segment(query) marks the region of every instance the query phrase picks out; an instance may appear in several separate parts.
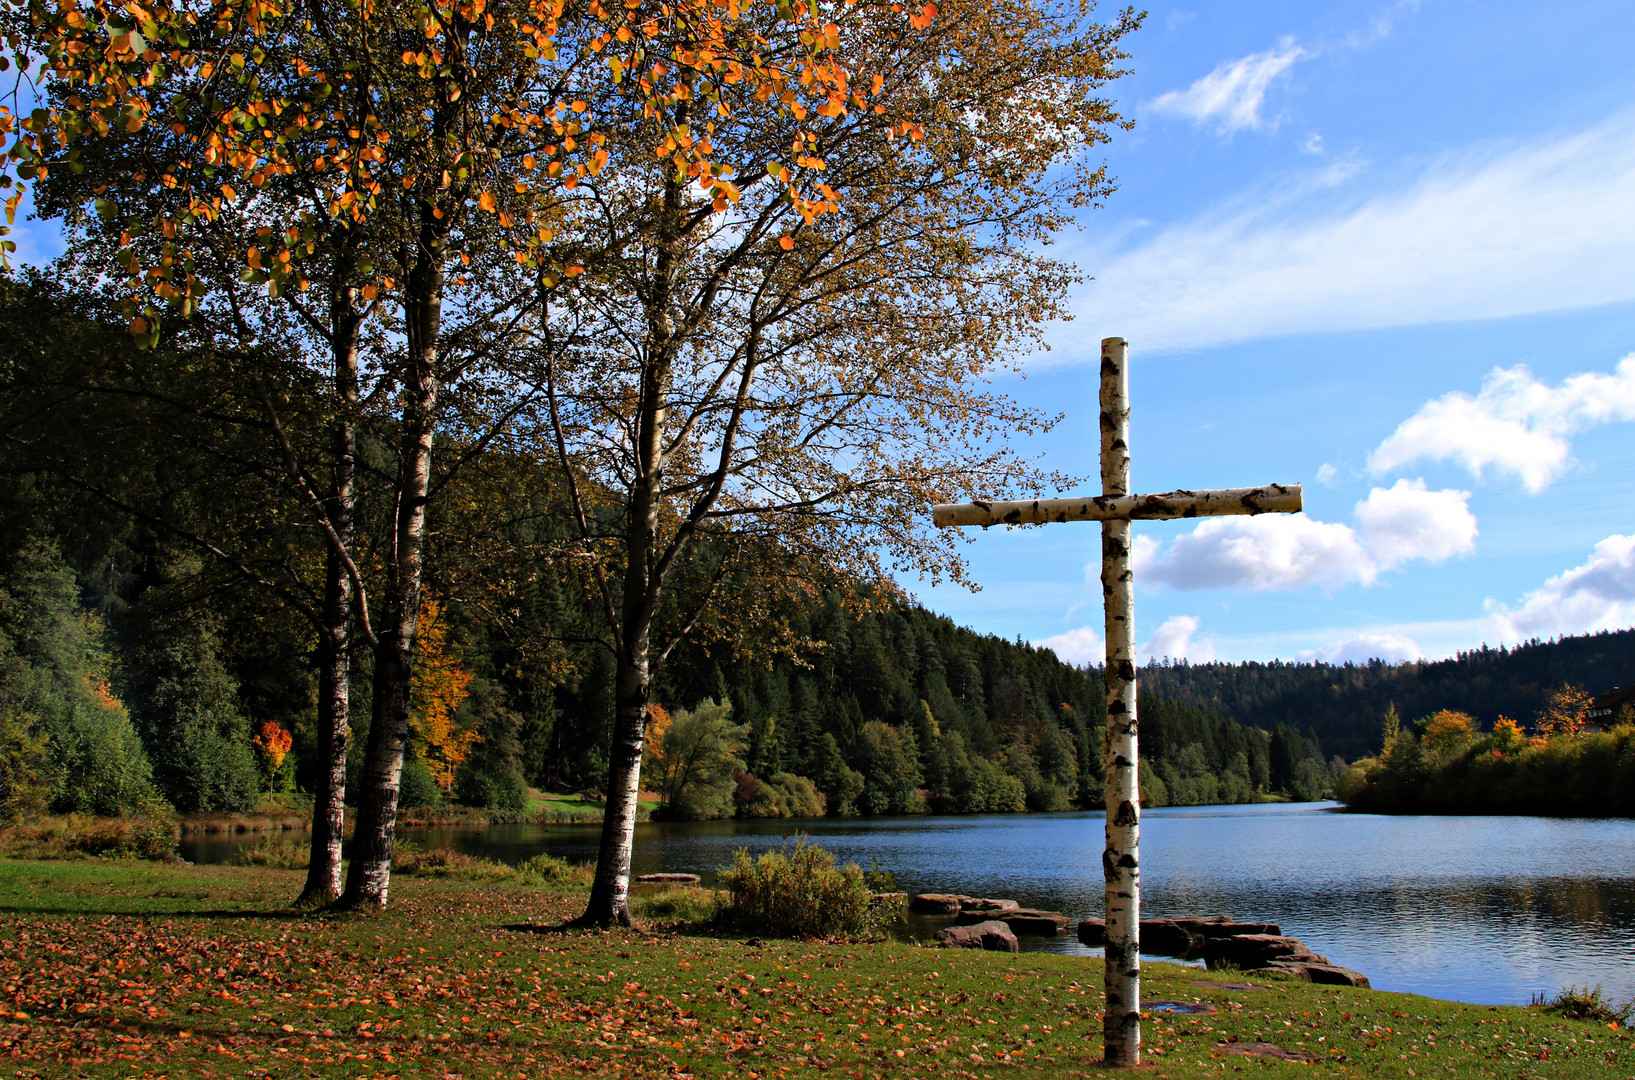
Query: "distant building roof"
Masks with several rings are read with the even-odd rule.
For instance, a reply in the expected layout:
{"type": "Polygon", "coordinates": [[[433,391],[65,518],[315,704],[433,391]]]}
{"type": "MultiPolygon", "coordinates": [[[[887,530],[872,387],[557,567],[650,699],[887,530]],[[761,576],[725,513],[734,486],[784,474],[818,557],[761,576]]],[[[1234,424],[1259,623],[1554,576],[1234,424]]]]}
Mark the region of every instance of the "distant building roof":
{"type": "Polygon", "coordinates": [[[1615,688],[1593,699],[1589,704],[1585,719],[1592,722],[1612,718],[1626,705],[1635,706],[1635,685],[1615,688]]]}

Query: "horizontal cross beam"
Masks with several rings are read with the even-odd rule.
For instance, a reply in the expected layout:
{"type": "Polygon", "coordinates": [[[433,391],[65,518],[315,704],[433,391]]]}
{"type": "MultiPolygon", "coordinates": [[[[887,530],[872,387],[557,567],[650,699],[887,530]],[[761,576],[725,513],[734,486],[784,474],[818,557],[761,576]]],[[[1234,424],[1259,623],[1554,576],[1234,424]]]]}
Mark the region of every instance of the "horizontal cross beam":
{"type": "Polygon", "coordinates": [[[1303,510],[1302,485],[1272,485],[1250,488],[1192,491],[1182,490],[1157,494],[941,504],[932,507],[934,524],[940,527],[1033,524],[1073,521],[1156,520],[1271,513],[1291,513],[1303,510]]]}

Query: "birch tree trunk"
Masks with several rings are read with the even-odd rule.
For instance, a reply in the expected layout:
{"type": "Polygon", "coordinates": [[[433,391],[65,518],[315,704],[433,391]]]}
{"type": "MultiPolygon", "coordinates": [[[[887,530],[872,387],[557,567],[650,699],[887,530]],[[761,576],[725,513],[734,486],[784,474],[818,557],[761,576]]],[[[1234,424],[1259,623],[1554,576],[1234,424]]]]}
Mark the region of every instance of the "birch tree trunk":
{"type": "Polygon", "coordinates": [[[332,488],[324,510],[334,534],[326,559],[324,601],[318,646],[319,687],[317,725],[318,759],[314,792],[311,854],[305,886],[296,904],[300,906],[323,906],[341,897],[346,764],[349,729],[351,628],[354,584],[345,561],[354,539],[356,455],[356,411],[359,389],[359,334],[362,321],[357,309],[357,290],[349,285],[337,285],[332,296],[330,325],[333,338],[336,402],[339,412],[332,431],[332,488]]]}
{"type": "MultiPolygon", "coordinates": [[[[1132,1067],[1140,1064],[1139,868],[1138,861],[1139,813],[1136,671],[1133,653],[1133,603],[1130,520],[1109,520],[1102,523],[1102,580],[1105,608],[1107,718],[1104,743],[1106,824],[1103,863],[1105,886],[1105,974],[1104,1055],[1108,1067],[1132,1067]]],[[[1130,486],[1127,342],[1119,337],[1102,341],[1100,392],[1101,469],[1104,496],[1127,496],[1130,486]]]]}
{"type": "Polygon", "coordinates": [[[579,922],[594,926],[631,925],[628,903],[630,869],[639,796],[641,764],[651,680],[651,631],[663,583],[657,563],[660,495],[664,468],[664,429],[675,333],[671,311],[684,193],[680,184],[670,178],[665,184],[653,289],[647,301],[648,338],[637,417],[636,475],[632,484],[625,537],[625,571],[616,639],[618,652],[614,731],[610,751],[608,790],[596,872],[587,908],[579,922]]]}
{"type": "Polygon", "coordinates": [[[359,797],[347,889],[340,906],[386,908],[402,767],[408,743],[415,644],[424,559],[426,519],[439,380],[437,368],[443,281],[442,262],[447,236],[446,217],[434,218],[430,204],[423,204],[417,251],[405,282],[407,365],[404,379],[397,510],[382,622],[377,631],[372,718],[359,797]]]}

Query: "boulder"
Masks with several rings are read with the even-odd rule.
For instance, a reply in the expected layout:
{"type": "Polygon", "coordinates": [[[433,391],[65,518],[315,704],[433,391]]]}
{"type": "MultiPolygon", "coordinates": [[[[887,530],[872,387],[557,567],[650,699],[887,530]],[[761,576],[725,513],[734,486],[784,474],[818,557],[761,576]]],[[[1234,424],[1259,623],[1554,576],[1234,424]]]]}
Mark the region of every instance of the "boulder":
{"type": "Polygon", "coordinates": [[[655,873],[640,875],[635,880],[639,883],[646,883],[680,885],[698,885],[701,880],[700,875],[687,873],[655,873]]]}
{"type": "Polygon", "coordinates": [[[1271,963],[1283,961],[1309,961],[1314,954],[1296,938],[1274,935],[1260,935],[1250,934],[1204,939],[1203,954],[1207,965],[1212,968],[1228,965],[1246,969],[1262,968],[1271,963]]]}
{"type": "Polygon", "coordinates": [[[1282,961],[1267,964],[1259,970],[1286,975],[1308,982],[1331,985],[1341,985],[1367,989],[1371,988],[1368,978],[1359,972],[1332,964],[1307,961],[1282,961]]]}
{"type": "Polygon", "coordinates": [[[936,939],[942,947],[983,949],[993,951],[1020,952],[1016,935],[1006,923],[995,920],[990,920],[973,924],[948,927],[936,933],[936,939]]]}
{"type": "Polygon", "coordinates": [[[1078,923],[1077,930],[1079,941],[1083,944],[1090,947],[1099,947],[1105,944],[1105,920],[1101,918],[1084,918],[1078,923]]]}
{"type": "Polygon", "coordinates": [[[1017,901],[1007,899],[976,898],[962,897],[961,910],[969,912],[988,912],[993,913],[1020,909],[1017,901]]]}
{"type": "Polygon", "coordinates": [[[912,900],[910,906],[913,911],[930,914],[959,914],[962,905],[971,898],[956,894],[937,894],[928,893],[916,895],[912,900]]]}
{"type": "Polygon", "coordinates": [[[986,914],[979,912],[961,912],[955,923],[966,926],[993,918],[1005,924],[1017,933],[1032,933],[1049,936],[1064,932],[1071,920],[1060,912],[1040,912],[1029,907],[1018,907],[1002,912],[994,912],[986,914]]]}
{"type": "Polygon", "coordinates": [[[1193,932],[1179,920],[1167,919],[1142,920],[1139,924],[1140,949],[1142,953],[1181,957],[1186,956],[1201,948],[1205,939],[1201,934],[1193,932]]]}
{"type": "Polygon", "coordinates": [[[1206,938],[1238,936],[1254,934],[1281,936],[1283,932],[1278,924],[1266,923],[1238,923],[1228,916],[1214,916],[1176,918],[1169,920],[1191,933],[1206,938]]]}

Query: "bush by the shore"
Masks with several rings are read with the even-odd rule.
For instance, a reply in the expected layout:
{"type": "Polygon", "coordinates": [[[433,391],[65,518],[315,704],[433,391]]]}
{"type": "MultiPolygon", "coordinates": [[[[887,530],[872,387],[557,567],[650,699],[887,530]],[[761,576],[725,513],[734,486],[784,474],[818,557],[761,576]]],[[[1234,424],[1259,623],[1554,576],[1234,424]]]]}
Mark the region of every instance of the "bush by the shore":
{"type": "Polygon", "coordinates": [[[61,818],[48,818],[0,828],[0,856],[23,859],[123,858],[159,861],[177,861],[178,830],[175,822],[167,817],[153,816],[105,817],[71,814],[61,818]]]}
{"type": "Polygon", "coordinates": [[[744,849],[735,851],[733,865],[721,874],[721,883],[731,895],[725,918],[741,929],[794,938],[859,937],[877,934],[900,913],[876,905],[875,896],[862,869],[855,864],[838,865],[832,852],[810,844],[804,836],[797,836],[791,848],[763,853],[757,860],[744,849]]]}

